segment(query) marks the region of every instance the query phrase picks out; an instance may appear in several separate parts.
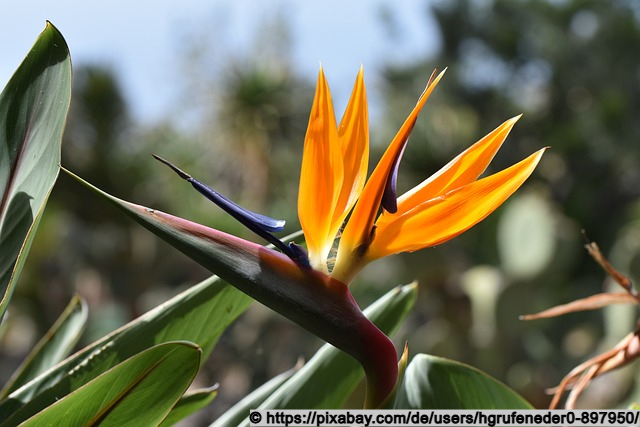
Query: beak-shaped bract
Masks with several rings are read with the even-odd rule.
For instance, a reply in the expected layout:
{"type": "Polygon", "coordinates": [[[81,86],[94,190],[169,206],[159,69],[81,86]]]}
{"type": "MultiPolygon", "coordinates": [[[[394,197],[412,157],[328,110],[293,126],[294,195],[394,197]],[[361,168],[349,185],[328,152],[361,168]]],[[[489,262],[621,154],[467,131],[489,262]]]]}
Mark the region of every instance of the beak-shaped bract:
{"type": "Polygon", "coordinates": [[[383,402],[395,386],[398,374],[397,355],[394,343],[364,315],[345,284],[322,272],[303,266],[295,259],[278,251],[160,211],[124,201],[105,193],[78,177],[68,172],[82,183],[100,195],[157,235],[235,287],[353,357],[363,366],[367,380],[366,404],[371,408],[375,408],[383,402]]]}

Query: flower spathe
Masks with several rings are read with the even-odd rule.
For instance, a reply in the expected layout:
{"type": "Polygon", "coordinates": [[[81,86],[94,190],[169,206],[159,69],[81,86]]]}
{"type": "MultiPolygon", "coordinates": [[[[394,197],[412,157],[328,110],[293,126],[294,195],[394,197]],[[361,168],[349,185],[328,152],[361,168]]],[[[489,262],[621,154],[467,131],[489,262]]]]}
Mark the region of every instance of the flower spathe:
{"type": "Polygon", "coordinates": [[[402,252],[409,252],[443,243],[467,230],[490,214],[521,186],[534,170],[545,149],[540,150],[505,170],[478,180],[489,164],[520,116],[508,120],[462,153],[422,183],[396,199],[395,186],[398,165],[419,114],[444,72],[432,75],[423,93],[364,185],[368,160],[368,117],[365,87],[362,68],[357,76],[352,95],[340,124],[336,126],[330,92],[323,71],[319,72],[316,93],[305,140],[298,204],[298,213],[305,237],[312,267],[321,271],[328,271],[327,257],[345,217],[351,213],[339,241],[335,264],[330,274],[334,278],[348,284],[365,265],[379,258],[402,252]]]}

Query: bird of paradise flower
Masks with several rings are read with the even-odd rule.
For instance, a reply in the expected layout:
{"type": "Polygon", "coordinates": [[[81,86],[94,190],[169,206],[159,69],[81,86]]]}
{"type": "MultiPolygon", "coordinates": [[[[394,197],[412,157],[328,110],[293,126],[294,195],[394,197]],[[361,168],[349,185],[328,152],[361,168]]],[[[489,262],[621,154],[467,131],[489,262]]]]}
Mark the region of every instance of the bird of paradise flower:
{"type": "Polygon", "coordinates": [[[285,222],[246,210],[159,156],[153,156],[169,166],[204,195],[299,264],[329,274],[347,285],[367,263],[389,255],[435,246],[451,239],[475,225],[501,205],[531,174],[544,152],[544,148],[509,168],[478,181],[520,116],[511,118],[459,155],[433,175],[400,197],[395,197],[398,167],[411,132],[422,108],[444,73],[433,74],[418,102],[389,146],[367,182],[366,178],[369,152],[367,99],[362,68],[358,74],[350,100],[339,127],[336,123],[330,91],[321,68],[305,141],[299,190],[298,211],[307,246],[308,254],[297,244],[284,244],[271,233],[283,230],[285,222]],[[334,267],[329,272],[328,255],[349,212],[350,216],[341,235],[334,267]]]}
{"type": "Polygon", "coordinates": [[[306,328],[356,358],[363,366],[367,379],[366,407],[378,407],[387,399],[395,387],[398,375],[397,354],[391,341],[363,316],[347,288],[355,276],[368,264],[383,257],[402,252],[409,252],[441,244],[464,232],[485,218],[515,192],[531,174],[540,160],[545,148],[541,149],[511,167],[479,180],[519,117],[509,119],[456,157],[436,173],[400,197],[396,193],[398,167],[410,135],[420,112],[444,73],[432,74],[422,95],[367,180],[369,149],[368,111],[364,74],[361,68],[340,124],[336,121],[330,90],[321,68],[304,144],[298,203],[298,213],[307,248],[294,243],[285,244],[273,234],[284,229],[284,221],[246,210],[164,159],[156,156],[201,193],[273,245],[290,260],[279,256],[277,252],[181,219],[133,205],[128,206],[129,211],[152,215],[162,223],[198,236],[205,236],[222,256],[211,269],[230,283],[306,328]],[[252,263],[249,274],[240,270],[245,267],[232,266],[239,258],[252,263]],[[327,259],[336,239],[338,244],[335,262],[332,267],[327,259]]]}

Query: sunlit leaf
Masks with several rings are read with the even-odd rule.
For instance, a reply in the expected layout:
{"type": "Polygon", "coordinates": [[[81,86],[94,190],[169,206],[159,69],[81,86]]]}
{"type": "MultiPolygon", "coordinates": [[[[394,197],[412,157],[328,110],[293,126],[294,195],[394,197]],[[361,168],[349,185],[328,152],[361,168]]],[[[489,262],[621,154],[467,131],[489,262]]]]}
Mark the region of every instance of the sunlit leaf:
{"type": "Polygon", "coordinates": [[[45,28],[24,60],[0,95],[0,305],[0,321],[4,315],[29,249],[48,197],[59,172],[62,135],[70,103],[71,89],[71,64],[67,46],[61,34],[48,22],[45,28]]]}
{"type": "Polygon", "coordinates": [[[80,296],[75,296],[55,323],[36,345],[0,393],[0,398],[4,398],[8,394],[25,384],[29,381],[67,357],[80,338],[87,321],[87,308],[86,303],[80,296]]]}
{"type": "Polygon", "coordinates": [[[395,409],[534,409],[527,401],[510,388],[477,369],[461,363],[439,357],[423,354],[418,354],[410,362],[406,371],[403,384],[398,392],[395,409]]]}
{"type": "Polygon", "coordinates": [[[147,426],[159,425],[193,380],[199,368],[201,351],[195,344],[184,342],[171,342],[153,347],[123,362],[37,414],[21,425],[25,427],[66,425],[71,426],[98,426],[104,427],[147,426]]]}

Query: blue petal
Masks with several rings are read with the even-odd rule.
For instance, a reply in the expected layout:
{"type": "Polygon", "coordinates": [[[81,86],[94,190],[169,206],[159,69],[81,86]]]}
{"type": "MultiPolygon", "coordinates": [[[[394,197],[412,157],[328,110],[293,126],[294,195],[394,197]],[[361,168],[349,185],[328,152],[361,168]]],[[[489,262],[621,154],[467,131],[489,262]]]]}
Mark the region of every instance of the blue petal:
{"type": "Polygon", "coordinates": [[[208,199],[216,204],[240,222],[244,224],[250,222],[263,229],[270,232],[279,232],[283,230],[286,223],[285,220],[276,219],[254,212],[242,207],[195,178],[186,179],[191,183],[194,188],[208,199]]]}
{"type": "Polygon", "coordinates": [[[299,264],[305,267],[310,267],[307,255],[303,248],[293,243],[288,245],[270,233],[282,231],[286,222],[285,220],[276,219],[245,209],[200,181],[194,178],[174,165],[170,162],[152,153],[154,158],[168,166],[182,178],[187,181],[200,193],[213,202],[249,229],[273,245],[299,264]]]}
{"type": "Polygon", "coordinates": [[[270,232],[278,232],[283,230],[286,223],[286,220],[275,219],[249,210],[242,207],[223,195],[214,190],[202,182],[194,178],[174,165],[170,162],[152,153],[154,158],[167,165],[173,170],[182,178],[191,183],[194,188],[208,199],[213,202],[240,222],[246,225],[250,223],[260,228],[270,232]]]}

